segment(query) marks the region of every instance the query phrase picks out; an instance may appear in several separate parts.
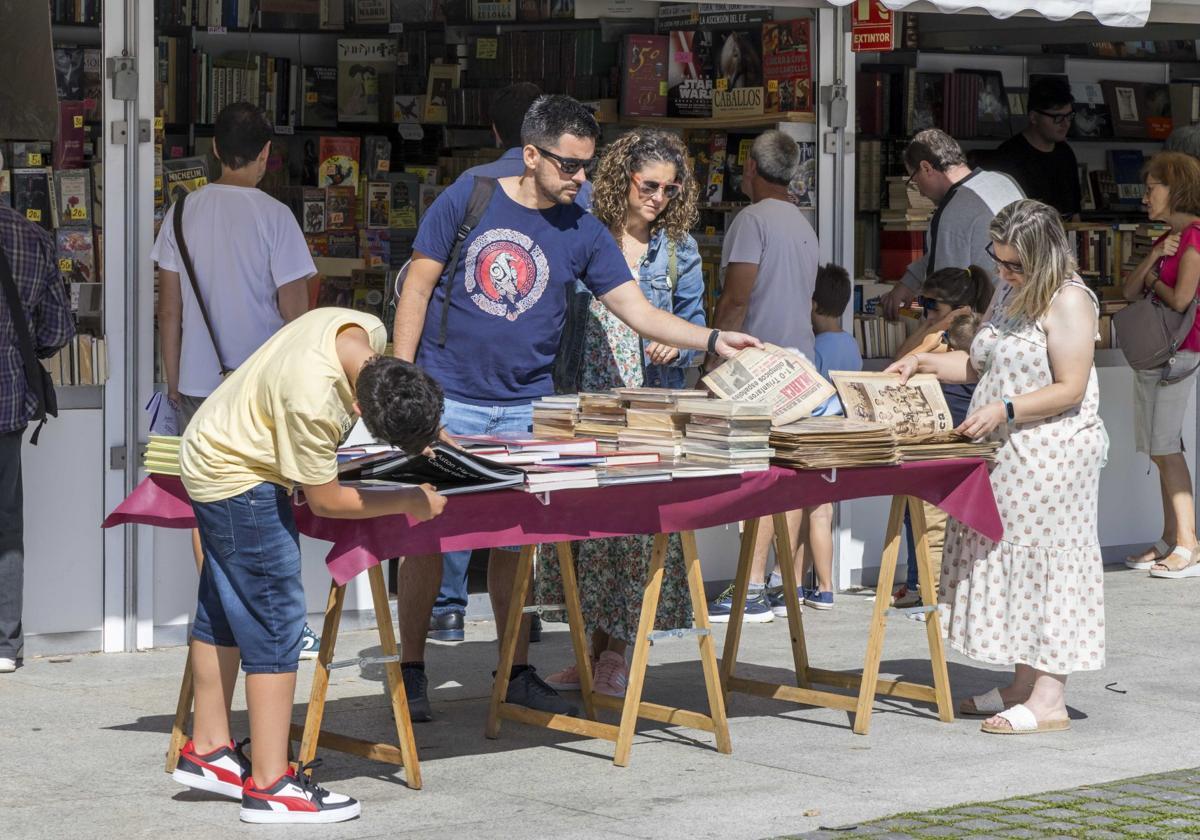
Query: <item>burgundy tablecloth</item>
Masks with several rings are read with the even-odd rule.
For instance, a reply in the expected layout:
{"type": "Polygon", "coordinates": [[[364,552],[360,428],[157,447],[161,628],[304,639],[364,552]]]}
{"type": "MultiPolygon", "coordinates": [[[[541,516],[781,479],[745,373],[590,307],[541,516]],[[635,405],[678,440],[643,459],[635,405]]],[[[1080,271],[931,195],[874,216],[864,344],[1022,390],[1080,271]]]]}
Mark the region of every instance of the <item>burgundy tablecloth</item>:
{"type": "MultiPolygon", "coordinates": [[[[772,467],[769,471],[741,475],[677,480],[671,482],[551,492],[548,505],[538,496],[512,490],[451,497],[441,517],[415,525],[404,515],[362,520],[340,520],[317,517],[303,504],[295,508],[300,532],[333,543],[326,560],[332,577],[341,584],[386,557],[613,536],[693,530],[823,503],[876,496],[912,495],[925,500],[993,540],[1002,538],[1003,529],[984,462],[972,459],[909,463],[893,467],[840,469],[832,473],[772,467]]],[[[144,480],[104,521],[104,528],[128,523],[177,528],[193,528],[196,521],[180,479],[154,475],[144,480]]]]}

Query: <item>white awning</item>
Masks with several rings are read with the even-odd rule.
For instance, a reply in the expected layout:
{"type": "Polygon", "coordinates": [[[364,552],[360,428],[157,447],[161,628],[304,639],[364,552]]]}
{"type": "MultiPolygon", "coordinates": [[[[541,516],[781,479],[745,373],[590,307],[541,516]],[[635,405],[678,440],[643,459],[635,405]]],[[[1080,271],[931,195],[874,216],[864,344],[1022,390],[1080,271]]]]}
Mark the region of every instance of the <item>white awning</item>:
{"type": "MultiPolygon", "coordinates": [[[[948,13],[961,12],[969,10],[983,10],[998,18],[1006,18],[1023,13],[1033,13],[1052,20],[1063,20],[1079,15],[1089,15],[1108,26],[1139,27],[1146,25],[1150,12],[1151,0],[883,0],[884,5],[893,10],[903,10],[912,6],[911,11],[938,11],[948,13]]],[[[865,0],[828,0],[835,5],[845,6],[865,0]]]]}

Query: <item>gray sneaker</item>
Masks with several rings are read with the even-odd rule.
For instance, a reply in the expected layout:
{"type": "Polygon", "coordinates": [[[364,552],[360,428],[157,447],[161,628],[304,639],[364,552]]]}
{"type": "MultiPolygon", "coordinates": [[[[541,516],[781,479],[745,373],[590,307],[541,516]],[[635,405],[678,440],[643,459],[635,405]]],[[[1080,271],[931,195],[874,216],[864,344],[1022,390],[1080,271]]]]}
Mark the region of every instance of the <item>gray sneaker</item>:
{"type": "Polygon", "coordinates": [[[526,666],[510,679],[505,699],[509,703],[553,714],[567,715],[574,717],[578,716],[578,707],[563,698],[543,680],[538,676],[533,666],[526,666]]]}

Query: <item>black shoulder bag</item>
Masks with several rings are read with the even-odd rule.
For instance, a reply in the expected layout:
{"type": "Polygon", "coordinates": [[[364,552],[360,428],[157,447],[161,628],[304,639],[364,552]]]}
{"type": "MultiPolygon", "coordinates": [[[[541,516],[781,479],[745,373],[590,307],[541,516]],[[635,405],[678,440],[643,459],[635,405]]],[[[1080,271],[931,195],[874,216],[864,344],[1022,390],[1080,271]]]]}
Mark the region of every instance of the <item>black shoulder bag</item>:
{"type": "Polygon", "coordinates": [[[468,201],[465,215],[458,229],[451,251],[445,264],[438,285],[445,285],[438,339],[438,347],[444,347],[446,342],[453,277],[458,265],[463,244],[470,233],[479,222],[490,203],[497,185],[496,179],[476,176],[468,201]]]}
{"type": "Polygon", "coordinates": [[[36,399],[35,413],[31,420],[39,422],[29,441],[35,446],[38,442],[40,432],[46,421],[47,415],[57,417],[58,413],[56,395],[50,373],[38,362],[24,309],[10,264],[4,250],[0,247],[0,281],[13,323],[26,380],[36,399]]]}
{"type": "Polygon", "coordinates": [[[184,193],[175,203],[173,218],[173,230],[177,246],[187,274],[203,320],[210,337],[218,363],[222,380],[234,371],[226,365],[221,355],[213,326],[197,281],[195,272],[183,233],[182,220],[184,205],[188,194],[184,193]]]}

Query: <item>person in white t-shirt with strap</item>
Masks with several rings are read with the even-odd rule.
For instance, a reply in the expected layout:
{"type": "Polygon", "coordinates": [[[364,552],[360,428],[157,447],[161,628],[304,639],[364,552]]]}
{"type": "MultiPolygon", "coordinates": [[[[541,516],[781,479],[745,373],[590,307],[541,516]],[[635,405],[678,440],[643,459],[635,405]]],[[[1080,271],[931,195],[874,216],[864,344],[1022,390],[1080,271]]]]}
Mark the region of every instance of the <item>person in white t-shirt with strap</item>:
{"type": "MultiPolygon", "coordinates": [[[[272,127],[261,109],[244,102],[227,106],[216,116],[213,151],[221,163],[221,177],[187,197],[181,228],[213,330],[210,335],[188,277],[174,229],[175,204],[167,210],[151,254],[159,269],[157,318],[168,398],[176,412],[180,435],[200,405],[222,382],[222,368],[234,370],[285,324],[304,314],[308,307],[308,282],[317,272],[299,224],[287,206],[256,187],[265,174],[271,147],[272,127]]],[[[316,656],[317,639],[306,626],[303,657],[316,656]]],[[[203,556],[194,530],[193,545],[198,569],[203,556]]]]}

